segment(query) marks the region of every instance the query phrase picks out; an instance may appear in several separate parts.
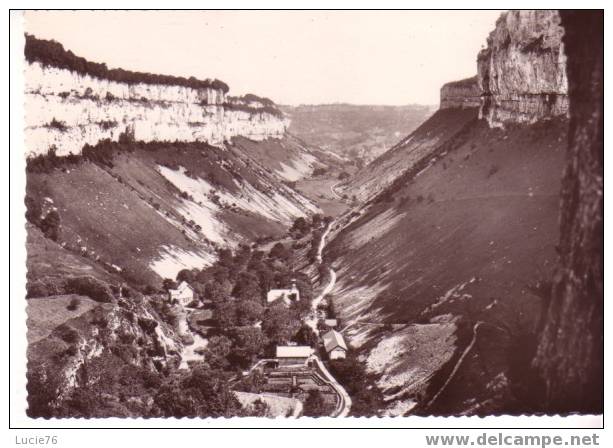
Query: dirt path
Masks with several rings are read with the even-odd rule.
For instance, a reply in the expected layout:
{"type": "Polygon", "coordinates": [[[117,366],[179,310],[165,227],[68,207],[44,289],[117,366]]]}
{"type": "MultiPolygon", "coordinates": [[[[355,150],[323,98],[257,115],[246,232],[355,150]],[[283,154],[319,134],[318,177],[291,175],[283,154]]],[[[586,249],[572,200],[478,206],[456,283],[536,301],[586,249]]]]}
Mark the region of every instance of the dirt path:
{"type": "MultiPolygon", "coordinates": [[[[305,323],[313,329],[317,335],[319,333],[317,327],[318,316],[317,315],[317,308],[326,295],[332,291],[335,285],[337,276],[335,271],[331,268],[329,268],[329,281],[319,295],[312,300],[311,307],[311,311],[305,320],[305,323]]],[[[322,264],[322,254],[325,247],[327,237],[332,227],[333,220],[327,225],[326,229],[322,235],[316,258],[318,264],[322,264]]]]}
{"type": "MultiPolygon", "coordinates": [[[[350,397],[343,387],[333,376],[327,369],[324,364],[317,356],[314,355],[310,358],[317,364],[320,373],[337,393],[339,397],[339,403],[331,417],[346,417],[349,413],[352,402],[350,397]]],[[[318,318],[317,309],[324,297],[332,291],[335,286],[337,277],[335,270],[329,267],[329,277],[328,282],[321,292],[312,302],[311,307],[311,311],[305,319],[305,323],[310,326],[317,335],[319,335],[319,331],[317,327],[318,318]]],[[[316,258],[318,264],[322,264],[322,254],[326,244],[326,240],[331,230],[334,221],[330,221],[322,235],[316,258]]],[[[330,188],[333,192],[333,187],[330,188]]]]}
{"type": "Polygon", "coordinates": [[[333,195],[334,196],[339,200],[343,201],[343,197],[336,192],[336,187],[343,182],[341,181],[338,182],[330,186],[330,190],[333,195]]]}
{"type": "Polygon", "coordinates": [[[465,358],[470,352],[476,343],[477,337],[478,328],[486,322],[478,321],[473,327],[473,336],[471,341],[462,354],[458,360],[452,371],[449,376],[445,382],[431,400],[427,404],[426,408],[430,407],[438,398],[446,388],[456,374],[465,358]]]}

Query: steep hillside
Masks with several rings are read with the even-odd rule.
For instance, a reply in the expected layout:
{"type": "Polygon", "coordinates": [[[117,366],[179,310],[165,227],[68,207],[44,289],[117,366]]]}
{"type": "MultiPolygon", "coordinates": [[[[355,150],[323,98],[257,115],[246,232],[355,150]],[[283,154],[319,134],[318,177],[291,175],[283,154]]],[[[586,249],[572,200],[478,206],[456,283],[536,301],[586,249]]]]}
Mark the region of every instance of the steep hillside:
{"type": "Polygon", "coordinates": [[[369,163],[397,142],[405,135],[413,130],[432,113],[432,108],[428,106],[373,106],[365,105],[334,104],[330,105],[303,105],[295,107],[287,106],[281,107],[291,120],[288,130],[309,144],[323,149],[343,158],[346,162],[355,163],[359,166],[369,163]]]}
{"type": "MultiPolygon", "coordinates": [[[[557,258],[559,192],[564,162],[568,123],[563,108],[531,108],[537,100],[547,102],[548,83],[536,86],[529,96],[518,93],[514,110],[527,113],[495,113],[499,119],[489,119],[493,105],[504,111],[506,98],[492,89],[482,96],[471,79],[445,85],[441,93],[441,109],[403,141],[369,165],[343,186],[345,193],[368,201],[366,205],[340,218],[325,256],[337,272],[337,286],[332,292],[334,303],[344,322],[347,337],[384,392],[387,403],[382,413],[400,415],[409,412],[424,414],[477,414],[535,412],[543,408],[543,386],[531,363],[537,344],[536,334],[557,258]]],[[[495,36],[511,23],[526,36],[543,35],[538,42],[551,42],[558,34],[558,28],[542,24],[558,24],[557,13],[548,11],[536,26],[532,15],[509,11],[498,21],[495,36]]],[[[510,70],[515,53],[501,49],[490,39],[486,54],[510,70]]],[[[541,54],[547,59],[552,54],[535,44],[526,50],[538,68],[541,54]]],[[[476,81],[478,86],[488,85],[485,71],[480,68],[476,81]]],[[[560,93],[559,105],[567,100],[560,93]]],[[[559,72],[551,80],[564,78],[559,72]]],[[[564,72],[564,64],[554,66],[564,72]]]]}
{"type": "Polygon", "coordinates": [[[445,144],[461,136],[464,128],[477,120],[478,108],[474,107],[463,109],[441,109],[428,119],[411,134],[403,139],[377,159],[359,171],[346,182],[340,185],[338,190],[351,197],[355,196],[360,202],[366,202],[384,190],[406,171],[412,169],[426,157],[437,152],[445,153],[445,144]]]}
{"type": "Polygon", "coordinates": [[[313,204],[285,185],[233,145],[224,150],[199,143],[185,144],[123,144],[107,142],[85,150],[86,156],[78,158],[43,158],[31,160],[27,183],[27,193],[34,209],[50,204],[58,211],[61,223],[57,240],[67,248],[106,266],[137,284],[159,284],[162,278],[173,277],[183,268],[202,267],[215,259],[217,248],[236,245],[264,235],[279,235],[297,217],[318,211],[313,204]]]}

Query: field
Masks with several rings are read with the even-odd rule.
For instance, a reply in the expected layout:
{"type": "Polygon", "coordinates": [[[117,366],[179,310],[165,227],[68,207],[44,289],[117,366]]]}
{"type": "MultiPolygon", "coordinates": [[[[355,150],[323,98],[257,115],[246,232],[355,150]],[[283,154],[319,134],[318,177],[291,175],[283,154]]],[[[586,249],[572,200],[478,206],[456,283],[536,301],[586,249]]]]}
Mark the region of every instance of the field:
{"type": "Polygon", "coordinates": [[[320,178],[303,179],[296,183],[296,189],[313,201],[320,207],[325,216],[337,217],[347,210],[349,207],[346,201],[342,200],[332,191],[332,187],[338,183],[338,179],[320,178]]]}

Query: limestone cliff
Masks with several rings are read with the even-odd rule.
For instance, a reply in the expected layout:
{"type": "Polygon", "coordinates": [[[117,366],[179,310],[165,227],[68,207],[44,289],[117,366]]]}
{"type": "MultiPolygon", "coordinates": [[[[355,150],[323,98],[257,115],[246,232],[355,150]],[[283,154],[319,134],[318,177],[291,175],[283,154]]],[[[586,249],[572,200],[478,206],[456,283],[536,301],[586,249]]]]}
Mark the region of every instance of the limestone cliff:
{"type": "Polygon", "coordinates": [[[476,76],[473,77],[444,84],[440,92],[440,109],[457,108],[466,108],[479,107],[481,104],[481,90],[479,87],[476,76]]]}
{"type": "Polygon", "coordinates": [[[483,98],[480,114],[493,127],[502,127],[506,122],[532,123],[539,120],[567,114],[568,106],[566,67],[566,58],[562,41],[563,29],[560,25],[560,18],[557,11],[539,10],[535,11],[510,11],[501,15],[487,41],[487,47],[478,54],[478,82],[483,98]]]}
{"type": "MultiPolygon", "coordinates": [[[[270,100],[265,101],[252,95],[243,97],[227,97],[227,87],[222,83],[135,73],[117,69],[109,70],[102,64],[94,64],[65,51],[59,44],[52,42],[47,47],[55,50],[52,55],[37,47],[29,52],[26,46],[25,87],[25,133],[26,155],[31,156],[47,153],[51,147],[56,147],[56,155],[79,154],[85,144],[94,145],[104,139],[117,141],[123,133],[143,142],[160,141],[206,142],[217,145],[238,135],[257,140],[283,136],[289,122],[270,100]],[[118,72],[126,78],[126,82],[116,81],[118,72]],[[103,68],[93,74],[90,66],[103,68]]],[[[28,43],[46,43],[28,36],[28,43]]]]}

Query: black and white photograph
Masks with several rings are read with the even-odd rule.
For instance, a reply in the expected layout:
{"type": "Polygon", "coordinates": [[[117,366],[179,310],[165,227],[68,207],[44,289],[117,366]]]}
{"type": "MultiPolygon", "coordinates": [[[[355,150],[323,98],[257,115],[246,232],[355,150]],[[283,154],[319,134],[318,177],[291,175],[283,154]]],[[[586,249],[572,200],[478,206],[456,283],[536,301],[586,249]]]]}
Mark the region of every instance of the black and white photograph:
{"type": "Polygon", "coordinates": [[[11,42],[21,60],[22,84],[10,82],[22,100],[22,140],[11,139],[11,156],[22,159],[24,189],[15,192],[21,214],[10,218],[24,235],[20,261],[10,265],[22,271],[20,295],[11,293],[10,306],[22,309],[23,346],[23,413],[33,423],[115,419],[242,419],[257,416],[265,427],[280,421],[350,421],[355,417],[393,417],[393,424],[438,417],[592,416],[593,425],[601,426],[604,403],[604,10],[521,10],[16,10],[23,28],[11,42]]]}

